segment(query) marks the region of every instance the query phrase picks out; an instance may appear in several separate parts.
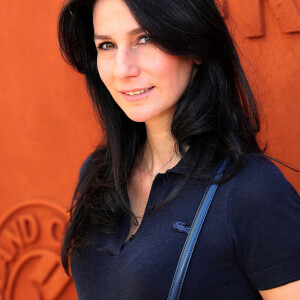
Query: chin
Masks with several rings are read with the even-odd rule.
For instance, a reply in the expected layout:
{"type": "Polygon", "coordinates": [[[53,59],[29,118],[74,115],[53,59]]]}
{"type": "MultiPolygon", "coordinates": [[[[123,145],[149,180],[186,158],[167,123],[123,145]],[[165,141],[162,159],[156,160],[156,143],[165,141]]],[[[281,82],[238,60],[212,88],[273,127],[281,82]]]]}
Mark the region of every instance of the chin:
{"type": "Polygon", "coordinates": [[[143,109],[143,107],[139,107],[139,108],[124,110],[123,111],[129,119],[135,122],[145,122],[150,120],[156,117],[158,115],[155,112],[148,109],[143,109]]]}
{"type": "MultiPolygon", "coordinates": [[[[127,111],[123,110],[129,119],[135,122],[139,122],[139,123],[143,122],[147,122],[153,120],[160,122],[164,120],[170,120],[172,117],[174,113],[174,106],[170,109],[166,110],[157,108],[155,110],[154,108],[150,109],[150,107],[145,108],[139,107],[138,109],[127,110],[127,111]]],[[[165,122],[161,123],[164,124],[164,123],[165,122]]]]}
{"type": "Polygon", "coordinates": [[[152,118],[146,118],[145,116],[137,115],[127,115],[128,118],[134,122],[136,122],[140,123],[145,122],[151,119],[152,118]]]}

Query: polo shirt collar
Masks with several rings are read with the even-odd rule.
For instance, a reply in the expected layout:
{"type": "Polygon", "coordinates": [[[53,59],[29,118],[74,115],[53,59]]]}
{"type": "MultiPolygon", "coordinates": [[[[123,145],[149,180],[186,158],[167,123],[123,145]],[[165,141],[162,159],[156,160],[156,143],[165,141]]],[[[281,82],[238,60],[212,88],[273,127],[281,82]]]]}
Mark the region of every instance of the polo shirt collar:
{"type": "Polygon", "coordinates": [[[174,173],[183,175],[187,177],[189,176],[192,178],[200,179],[207,178],[205,177],[210,176],[213,171],[213,169],[212,168],[208,168],[205,172],[200,172],[196,170],[192,173],[193,163],[198,157],[198,153],[200,152],[200,147],[197,145],[191,145],[180,161],[172,168],[166,171],[166,174],[170,173],[174,173]]]}

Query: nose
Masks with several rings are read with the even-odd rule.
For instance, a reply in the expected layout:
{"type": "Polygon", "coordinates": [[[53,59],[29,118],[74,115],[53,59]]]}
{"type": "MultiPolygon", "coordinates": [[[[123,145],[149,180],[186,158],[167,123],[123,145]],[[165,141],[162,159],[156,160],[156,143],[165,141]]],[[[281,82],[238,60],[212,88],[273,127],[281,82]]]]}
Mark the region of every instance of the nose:
{"type": "Polygon", "coordinates": [[[133,50],[127,49],[118,49],[117,55],[115,57],[114,72],[114,76],[119,79],[124,79],[130,77],[135,77],[139,75],[140,71],[137,61],[137,59],[136,55],[133,50]]]}

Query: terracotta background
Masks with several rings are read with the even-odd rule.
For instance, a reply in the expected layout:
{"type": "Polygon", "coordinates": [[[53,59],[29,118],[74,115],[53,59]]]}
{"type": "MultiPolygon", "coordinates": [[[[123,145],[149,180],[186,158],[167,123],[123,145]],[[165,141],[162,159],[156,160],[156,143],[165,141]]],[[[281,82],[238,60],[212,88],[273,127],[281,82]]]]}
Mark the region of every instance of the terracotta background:
{"type": "MultiPolygon", "coordinates": [[[[2,1],[0,13],[0,135],[1,139],[0,154],[1,173],[0,188],[1,193],[0,210],[0,300],[29,300],[41,299],[45,300],[76,299],[73,283],[63,273],[59,264],[59,255],[60,239],[66,219],[66,214],[77,179],[79,167],[84,159],[95,147],[101,134],[92,112],[82,78],[63,62],[60,56],[56,34],[57,15],[62,4],[61,0],[2,1]]],[[[260,99],[264,114],[263,129],[259,139],[263,142],[268,141],[268,153],[295,168],[300,169],[299,149],[300,145],[300,98],[300,0],[222,0],[224,15],[237,40],[244,65],[260,99]]],[[[300,191],[300,174],[279,166],[291,183],[300,191]]]]}

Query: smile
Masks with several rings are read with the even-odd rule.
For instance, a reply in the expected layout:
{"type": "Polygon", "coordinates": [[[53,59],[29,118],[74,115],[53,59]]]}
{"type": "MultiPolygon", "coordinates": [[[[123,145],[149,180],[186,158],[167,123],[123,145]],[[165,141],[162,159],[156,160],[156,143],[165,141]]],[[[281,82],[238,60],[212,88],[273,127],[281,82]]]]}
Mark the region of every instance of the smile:
{"type": "Polygon", "coordinates": [[[130,100],[128,101],[133,101],[141,99],[146,97],[151,93],[154,88],[155,87],[153,87],[146,89],[142,90],[138,90],[130,92],[124,92],[122,93],[125,99],[130,100]]]}
{"type": "Polygon", "coordinates": [[[151,86],[151,88],[139,91],[125,93],[125,94],[130,95],[136,95],[144,93],[149,90],[153,88],[151,86]]]}

